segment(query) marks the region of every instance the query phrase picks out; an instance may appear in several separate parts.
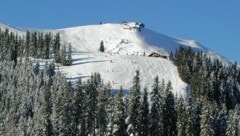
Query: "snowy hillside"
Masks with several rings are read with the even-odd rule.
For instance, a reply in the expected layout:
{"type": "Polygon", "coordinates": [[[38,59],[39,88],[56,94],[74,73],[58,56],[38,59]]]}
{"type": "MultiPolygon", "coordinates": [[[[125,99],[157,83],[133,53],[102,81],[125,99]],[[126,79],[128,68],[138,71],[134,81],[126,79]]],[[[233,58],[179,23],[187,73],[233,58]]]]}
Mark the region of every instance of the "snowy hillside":
{"type": "Polygon", "coordinates": [[[15,28],[11,26],[10,26],[0,23],[0,27],[1,31],[5,31],[5,29],[8,29],[9,31],[19,35],[20,36],[24,36],[26,33],[26,31],[16,28],[15,28]]]}
{"type": "Polygon", "coordinates": [[[132,84],[132,79],[137,69],[140,71],[140,75],[142,86],[142,90],[145,85],[150,90],[153,83],[153,79],[158,75],[160,79],[164,79],[166,83],[170,80],[172,82],[174,93],[186,94],[184,92],[186,85],[180,78],[176,66],[173,65],[171,61],[161,58],[155,58],[139,56],[121,55],[113,55],[106,53],[92,53],[74,52],[73,55],[73,66],[61,66],[59,69],[62,73],[66,75],[70,80],[74,80],[80,77],[84,79],[88,78],[94,72],[99,72],[101,75],[105,83],[111,83],[113,89],[119,89],[121,85],[125,89],[129,89],[132,84]]]}
{"type": "Polygon", "coordinates": [[[169,56],[169,55],[172,50],[174,52],[181,45],[192,48],[196,50],[201,50],[206,53],[213,59],[218,59],[222,60],[224,64],[228,65],[230,62],[220,55],[206,48],[200,44],[196,41],[192,40],[186,40],[169,37],[159,33],[153,31],[146,28],[142,28],[141,31],[135,30],[132,22],[131,21],[130,25],[126,24],[104,24],[98,25],[84,26],[62,29],[56,31],[60,33],[62,38],[62,42],[66,44],[68,43],[72,43],[72,46],[76,49],[82,51],[92,52],[96,52],[99,47],[101,41],[103,41],[107,52],[115,54],[128,55],[143,55],[144,53],[147,55],[151,54],[152,52],[156,52],[165,56],[169,56]]]}
{"type": "Polygon", "coordinates": [[[228,61],[218,54],[204,47],[194,40],[186,40],[169,37],[164,35],[142,27],[138,23],[132,22],[128,23],[127,22],[119,24],[103,24],[77,27],[54,30],[23,29],[13,28],[3,24],[0,24],[1,29],[7,28],[11,31],[25,36],[26,30],[33,31],[50,32],[55,33],[59,32],[60,33],[62,45],[71,43],[73,50],[73,66],[60,66],[59,70],[71,80],[75,80],[79,77],[86,79],[94,72],[99,72],[106,83],[110,82],[114,90],[117,89],[122,85],[124,89],[128,89],[131,87],[133,75],[136,70],[140,70],[141,82],[145,86],[150,90],[155,76],[158,75],[160,79],[164,79],[166,82],[171,81],[173,86],[173,90],[177,93],[183,94],[187,86],[179,77],[177,69],[169,59],[170,52],[178,49],[180,45],[191,47],[196,50],[201,50],[214,59],[219,58],[224,64],[229,65],[228,61]],[[105,49],[105,53],[99,53],[100,41],[103,41],[105,49]],[[149,57],[147,56],[153,53],[158,53],[161,57],[157,58],[149,57]]]}

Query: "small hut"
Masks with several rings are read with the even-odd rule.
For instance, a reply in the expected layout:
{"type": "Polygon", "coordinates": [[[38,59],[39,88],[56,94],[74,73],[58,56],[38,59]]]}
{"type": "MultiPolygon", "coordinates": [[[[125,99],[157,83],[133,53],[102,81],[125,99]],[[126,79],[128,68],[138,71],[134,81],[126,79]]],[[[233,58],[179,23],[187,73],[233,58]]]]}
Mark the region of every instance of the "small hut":
{"type": "Polygon", "coordinates": [[[159,54],[159,53],[154,52],[150,54],[149,53],[148,57],[160,57],[165,59],[169,58],[167,56],[159,54]]]}

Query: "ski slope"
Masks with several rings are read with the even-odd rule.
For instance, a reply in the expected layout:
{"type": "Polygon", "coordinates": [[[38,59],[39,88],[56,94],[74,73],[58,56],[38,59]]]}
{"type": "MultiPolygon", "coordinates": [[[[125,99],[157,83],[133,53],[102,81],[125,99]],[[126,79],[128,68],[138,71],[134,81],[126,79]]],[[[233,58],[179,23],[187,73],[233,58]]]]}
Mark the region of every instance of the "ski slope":
{"type": "Polygon", "coordinates": [[[110,83],[113,89],[119,89],[121,85],[124,89],[128,90],[132,85],[134,75],[137,69],[140,71],[140,76],[142,87],[141,85],[142,90],[146,85],[150,93],[153,81],[156,76],[159,76],[160,82],[163,78],[165,83],[169,81],[173,82],[172,83],[173,89],[174,94],[185,95],[185,91],[187,86],[180,78],[178,74],[177,67],[172,64],[172,62],[167,59],[159,58],[155,58],[143,56],[127,55],[112,55],[108,53],[93,53],[79,52],[75,52],[72,57],[73,57],[73,66],[60,66],[58,70],[66,76],[70,80],[76,80],[80,77],[85,81],[89,78],[92,73],[97,72],[101,74],[104,83],[110,83]]]}
{"type": "Polygon", "coordinates": [[[133,22],[130,22],[131,26],[123,24],[104,24],[84,26],[55,30],[54,32],[59,32],[62,38],[62,43],[65,44],[71,43],[76,50],[88,52],[96,52],[99,48],[101,40],[104,42],[105,50],[110,53],[116,54],[127,55],[142,55],[144,54],[148,55],[154,52],[161,54],[165,56],[169,56],[170,52],[173,52],[181,46],[191,47],[195,50],[201,50],[214,60],[214,59],[218,59],[222,60],[223,64],[228,65],[231,63],[220,55],[215,52],[208,49],[203,46],[195,40],[189,40],[179,39],[167,36],[153,31],[146,28],[142,28],[141,31],[135,30],[130,30],[132,26],[133,22]]]}
{"type": "Polygon", "coordinates": [[[183,82],[179,76],[177,69],[168,58],[170,53],[175,51],[181,46],[191,47],[195,50],[201,50],[214,60],[215,59],[219,59],[226,65],[232,64],[230,62],[220,55],[206,48],[196,41],[194,40],[186,40],[167,36],[153,31],[146,28],[142,28],[135,22],[127,22],[125,23],[112,23],[95,25],[83,26],[68,28],[53,30],[18,28],[9,27],[8,25],[0,24],[0,29],[8,28],[10,31],[18,34],[24,36],[27,31],[49,32],[54,33],[60,33],[61,41],[62,45],[67,45],[71,43],[73,50],[72,56],[73,58],[73,66],[60,66],[59,64],[58,70],[65,75],[68,79],[72,81],[76,80],[80,77],[84,80],[88,79],[92,73],[99,72],[101,75],[105,83],[110,83],[113,89],[119,89],[121,85],[126,91],[131,87],[134,74],[136,70],[139,70],[141,79],[142,89],[146,86],[150,92],[153,80],[158,74],[160,80],[164,79],[166,83],[171,80],[174,94],[185,95],[186,86],[188,85],[183,82]],[[148,57],[147,56],[154,52],[166,57],[168,59],[148,57]],[[105,53],[99,53],[100,41],[104,41],[105,53]]]}

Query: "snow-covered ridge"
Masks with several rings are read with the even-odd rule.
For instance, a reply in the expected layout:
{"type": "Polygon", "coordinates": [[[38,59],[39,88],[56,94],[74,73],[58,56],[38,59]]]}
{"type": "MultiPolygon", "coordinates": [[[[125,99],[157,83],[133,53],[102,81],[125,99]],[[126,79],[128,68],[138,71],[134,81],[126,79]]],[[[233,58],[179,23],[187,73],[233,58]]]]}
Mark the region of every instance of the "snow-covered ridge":
{"type": "Polygon", "coordinates": [[[5,29],[8,29],[9,31],[19,35],[20,36],[21,36],[25,35],[26,31],[22,30],[19,28],[18,28],[11,26],[1,23],[0,22],[0,27],[1,31],[5,31],[5,29]]]}
{"type": "Polygon", "coordinates": [[[82,26],[67,28],[53,30],[49,29],[39,29],[21,28],[13,27],[0,23],[0,28],[3,30],[7,28],[12,32],[16,33],[19,35],[25,35],[26,31],[30,31],[49,32],[55,33],[59,32],[61,36],[61,43],[66,44],[71,43],[73,47],[77,50],[82,51],[93,52],[97,52],[99,47],[100,42],[103,40],[106,52],[115,54],[128,55],[144,55],[142,54],[148,55],[154,52],[161,54],[165,56],[169,56],[170,52],[173,51],[173,52],[177,49],[182,45],[183,46],[190,47],[196,50],[201,50],[213,59],[220,59],[225,64],[229,66],[230,62],[222,56],[215,52],[210,50],[203,46],[198,42],[194,40],[188,40],[175,38],[164,35],[151,30],[146,28],[138,29],[141,27],[141,23],[133,22],[125,22],[121,23],[111,23],[94,25],[82,26]]]}
{"type": "Polygon", "coordinates": [[[148,55],[154,52],[167,56],[168,56],[172,50],[173,52],[177,49],[182,45],[183,46],[190,47],[196,50],[201,50],[206,53],[210,57],[213,59],[218,59],[222,60],[225,65],[229,65],[231,63],[220,55],[208,49],[203,46],[198,42],[194,40],[189,40],[179,39],[171,37],[158,33],[146,28],[141,28],[140,32],[139,30],[133,29],[134,23],[131,22],[130,25],[122,24],[102,24],[98,25],[82,26],[70,28],[60,29],[54,31],[60,32],[62,39],[62,43],[72,43],[73,47],[79,50],[91,52],[96,52],[99,47],[100,42],[103,41],[107,52],[124,55],[141,55],[145,54],[148,55]]]}

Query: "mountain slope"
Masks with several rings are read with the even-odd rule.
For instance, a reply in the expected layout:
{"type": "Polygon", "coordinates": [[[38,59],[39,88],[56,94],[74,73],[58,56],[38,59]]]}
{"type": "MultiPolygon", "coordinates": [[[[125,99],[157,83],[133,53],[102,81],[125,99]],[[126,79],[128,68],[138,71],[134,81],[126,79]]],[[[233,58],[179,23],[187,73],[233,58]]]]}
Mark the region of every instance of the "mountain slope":
{"type": "Polygon", "coordinates": [[[27,32],[21,29],[10,26],[2,23],[0,23],[0,27],[1,31],[5,31],[5,29],[8,29],[9,31],[15,33],[13,34],[18,34],[20,36],[24,36],[26,33],[27,32]]]}
{"type": "Polygon", "coordinates": [[[171,51],[173,52],[181,46],[191,47],[195,50],[201,50],[213,59],[219,59],[226,65],[231,64],[225,58],[214,52],[204,47],[194,40],[186,40],[169,37],[164,35],[142,27],[138,23],[132,22],[128,23],[127,22],[120,24],[107,24],[84,26],[69,28],[53,30],[27,29],[12,28],[4,24],[0,24],[0,28],[7,28],[11,31],[25,36],[27,30],[45,32],[60,33],[62,46],[71,43],[73,50],[73,65],[68,67],[60,66],[59,70],[71,80],[77,79],[79,77],[86,79],[94,72],[99,72],[104,80],[105,83],[110,82],[114,90],[117,89],[122,85],[124,89],[130,89],[133,75],[136,70],[140,70],[142,87],[147,86],[150,90],[154,77],[157,75],[166,82],[171,81],[173,86],[173,89],[176,93],[185,94],[184,90],[185,90],[187,86],[179,77],[177,69],[168,58],[171,51]],[[104,41],[105,53],[101,53],[98,51],[100,46],[100,41],[104,41]],[[157,58],[147,57],[149,55],[154,52],[164,57],[157,58]]]}
{"type": "Polygon", "coordinates": [[[146,86],[150,90],[153,83],[153,79],[158,75],[160,79],[164,79],[166,84],[169,81],[171,81],[173,86],[173,91],[178,94],[185,94],[185,90],[187,85],[181,80],[178,74],[177,67],[170,61],[166,59],[160,58],[156,58],[140,56],[120,55],[113,55],[106,53],[92,53],[75,52],[72,57],[73,57],[73,66],[62,66],[58,69],[70,79],[68,80],[74,80],[80,77],[84,80],[90,77],[93,72],[99,72],[101,75],[105,83],[110,83],[113,89],[119,89],[121,85],[125,89],[129,89],[132,84],[132,79],[134,75],[136,70],[140,70],[140,77],[142,86],[142,90],[146,86]]]}
{"type": "Polygon", "coordinates": [[[147,55],[151,54],[152,52],[156,52],[169,57],[170,52],[178,49],[180,45],[190,47],[196,50],[201,50],[207,54],[207,55],[213,59],[220,59],[225,65],[229,65],[231,63],[220,55],[206,48],[200,44],[196,41],[192,40],[188,40],[178,39],[166,36],[145,28],[142,28],[141,31],[135,30],[131,30],[132,26],[124,24],[103,24],[101,25],[96,25],[76,27],[57,30],[56,32],[60,32],[62,38],[63,37],[62,41],[64,44],[71,43],[75,49],[83,51],[92,52],[96,52],[99,47],[101,41],[103,41],[107,52],[118,54],[127,55],[143,55],[144,53],[147,55]]]}

